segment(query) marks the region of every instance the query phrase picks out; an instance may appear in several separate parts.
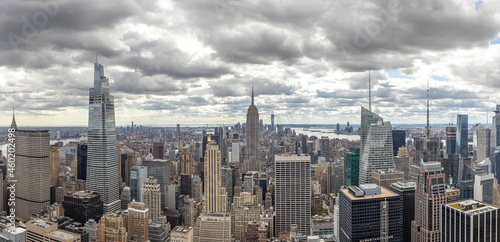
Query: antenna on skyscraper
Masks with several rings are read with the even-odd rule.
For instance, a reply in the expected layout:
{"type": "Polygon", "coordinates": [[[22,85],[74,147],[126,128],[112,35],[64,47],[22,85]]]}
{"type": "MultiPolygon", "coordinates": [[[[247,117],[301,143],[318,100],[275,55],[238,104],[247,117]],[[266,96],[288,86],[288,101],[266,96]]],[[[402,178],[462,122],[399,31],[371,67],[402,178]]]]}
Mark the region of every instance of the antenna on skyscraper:
{"type": "Polygon", "coordinates": [[[428,138],[430,133],[429,118],[429,83],[427,79],[427,123],[426,132],[428,138]]]}
{"type": "Polygon", "coordinates": [[[95,50],[96,59],[96,63],[98,63],[98,56],[97,47],[95,50]]]}
{"type": "Polygon", "coordinates": [[[372,111],[371,104],[371,80],[370,69],[369,71],[369,111],[372,111]]]}

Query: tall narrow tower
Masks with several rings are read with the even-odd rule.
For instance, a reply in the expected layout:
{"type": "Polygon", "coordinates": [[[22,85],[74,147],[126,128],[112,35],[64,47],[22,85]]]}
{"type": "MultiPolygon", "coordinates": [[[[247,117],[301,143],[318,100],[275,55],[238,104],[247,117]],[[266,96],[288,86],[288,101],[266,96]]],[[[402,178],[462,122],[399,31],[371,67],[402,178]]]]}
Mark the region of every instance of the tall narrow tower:
{"type": "Polygon", "coordinates": [[[245,167],[247,171],[260,171],[260,165],[259,152],[260,148],[259,135],[259,116],[257,107],[254,104],[254,96],[253,85],[252,87],[252,101],[249,107],[247,112],[246,129],[245,141],[246,145],[245,152],[245,167]]]}
{"type": "Polygon", "coordinates": [[[109,91],[109,79],[104,76],[104,67],[98,63],[96,57],[96,62],[94,65],[94,87],[89,89],[89,116],[88,139],[88,153],[87,176],[87,189],[98,192],[101,196],[104,203],[104,213],[117,211],[121,206],[119,195],[119,183],[117,157],[116,140],[114,105],[114,98],[109,91]]]}
{"type": "Polygon", "coordinates": [[[204,168],[205,175],[204,176],[205,181],[204,183],[205,187],[204,191],[205,195],[205,199],[204,210],[206,211],[215,213],[224,212],[224,204],[218,201],[218,197],[225,194],[221,194],[222,178],[221,155],[218,146],[215,142],[212,142],[207,145],[207,149],[205,157],[204,168]]]}

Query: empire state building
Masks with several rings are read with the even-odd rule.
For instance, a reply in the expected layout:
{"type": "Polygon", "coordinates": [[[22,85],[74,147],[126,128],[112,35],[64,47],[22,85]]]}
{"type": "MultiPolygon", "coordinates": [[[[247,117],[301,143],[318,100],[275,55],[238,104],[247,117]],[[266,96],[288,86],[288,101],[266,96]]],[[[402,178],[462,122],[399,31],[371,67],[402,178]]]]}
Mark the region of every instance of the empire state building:
{"type": "Polygon", "coordinates": [[[259,152],[260,148],[259,133],[259,116],[257,107],[254,104],[254,96],[253,85],[252,87],[252,100],[251,104],[248,109],[247,114],[246,126],[245,143],[246,146],[245,151],[245,162],[244,164],[247,171],[260,171],[260,165],[259,152]]]}

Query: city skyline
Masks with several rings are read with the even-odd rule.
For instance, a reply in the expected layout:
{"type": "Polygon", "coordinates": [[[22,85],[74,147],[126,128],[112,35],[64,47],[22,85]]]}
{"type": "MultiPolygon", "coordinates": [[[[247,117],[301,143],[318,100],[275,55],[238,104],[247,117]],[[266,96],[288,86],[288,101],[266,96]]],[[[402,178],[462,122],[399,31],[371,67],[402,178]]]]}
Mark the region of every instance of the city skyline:
{"type": "Polygon", "coordinates": [[[84,126],[87,121],[87,87],[92,84],[92,64],[97,53],[100,63],[106,66],[111,89],[116,99],[116,118],[118,126],[134,123],[151,125],[174,124],[232,124],[244,121],[246,108],[250,102],[251,83],[255,83],[255,102],[265,123],[270,123],[270,114],[275,113],[276,124],[306,124],[312,120],[319,124],[333,124],[359,120],[359,106],[368,107],[368,71],[371,70],[373,110],[394,124],[420,124],[425,122],[426,84],[429,80],[431,104],[431,123],[446,123],[457,114],[469,114],[469,123],[490,123],[500,86],[495,81],[500,79],[495,63],[499,61],[500,3],[492,1],[451,1],[445,4],[437,1],[378,1],[367,4],[316,1],[312,4],[307,2],[250,3],[206,1],[154,2],[144,5],[131,1],[96,4],[54,0],[41,4],[30,2],[1,2],[2,9],[13,10],[1,17],[0,32],[5,37],[0,43],[0,61],[0,111],[4,114],[0,120],[0,126],[9,126],[11,109],[15,105],[17,119],[26,126],[84,126]],[[48,18],[33,18],[40,15],[48,18]]]}

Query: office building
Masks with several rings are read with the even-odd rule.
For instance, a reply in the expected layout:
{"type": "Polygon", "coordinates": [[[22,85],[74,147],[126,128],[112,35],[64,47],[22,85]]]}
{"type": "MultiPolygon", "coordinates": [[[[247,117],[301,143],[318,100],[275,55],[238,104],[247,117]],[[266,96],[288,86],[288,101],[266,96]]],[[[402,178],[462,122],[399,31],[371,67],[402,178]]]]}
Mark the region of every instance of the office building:
{"type": "Polygon", "coordinates": [[[17,129],[14,116],[11,127],[15,127],[15,138],[14,142],[15,148],[15,161],[14,178],[18,180],[15,184],[15,204],[16,216],[26,219],[30,218],[32,214],[42,211],[46,206],[50,205],[51,164],[50,155],[50,138],[48,130],[23,130],[17,129]]]}
{"type": "MultiPolygon", "coordinates": [[[[164,159],[165,147],[165,146],[164,142],[154,142],[153,145],[153,155],[154,159],[164,159]]],[[[172,158],[171,160],[173,160],[172,158]]]]}
{"type": "Polygon", "coordinates": [[[207,211],[216,213],[225,212],[224,207],[223,201],[218,202],[220,195],[228,195],[226,194],[220,194],[221,190],[222,182],[221,159],[221,154],[217,144],[214,142],[212,142],[207,145],[207,152],[206,152],[204,165],[205,179],[204,185],[205,187],[204,192],[205,196],[204,211],[207,211]]]}
{"type": "Polygon", "coordinates": [[[143,202],[136,202],[132,201],[134,202],[129,203],[128,207],[127,230],[127,241],[132,241],[141,242],[149,240],[149,227],[150,211],[143,202]]]}
{"type": "Polygon", "coordinates": [[[143,166],[136,166],[131,168],[130,178],[130,182],[131,200],[132,202],[134,200],[138,202],[142,201],[141,198],[141,189],[145,181],[148,176],[147,169],[147,167],[143,166]]]}
{"type": "Polygon", "coordinates": [[[474,178],[474,200],[475,200],[486,203],[493,204],[494,194],[494,184],[495,178],[494,174],[490,173],[482,173],[480,174],[476,174],[474,178]]]}
{"type": "Polygon", "coordinates": [[[104,213],[117,211],[120,207],[119,188],[119,180],[116,147],[115,113],[114,112],[114,97],[110,95],[109,86],[109,79],[104,76],[104,67],[96,61],[94,68],[94,87],[89,89],[89,111],[88,134],[88,148],[87,179],[87,189],[99,193],[104,203],[104,213]]]}
{"type": "Polygon", "coordinates": [[[73,219],[77,222],[84,224],[90,219],[94,219],[95,221],[99,221],[103,214],[103,202],[100,197],[98,193],[90,191],[76,191],[78,192],[70,193],[64,195],[64,200],[62,203],[64,210],[64,215],[73,219]]]}
{"type": "Polygon", "coordinates": [[[182,226],[176,226],[173,230],[172,228],[170,239],[171,242],[189,242],[193,241],[193,234],[194,230],[192,227],[182,226]]]}
{"type": "Polygon", "coordinates": [[[109,241],[120,242],[127,242],[127,231],[123,216],[120,214],[116,214],[106,214],[99,220],[98,229],[98,242],[105,242],[109,241]]]}
{"type": "Polygon", "coordinates": [[[229,242],[233,241],[231,229],[231,217],[229,213],[219,213],[203,212],[197,219],[196,224],[193,231],[193,241],[196,242],[206,241],[221,242],[229,242]]]}
{"type": "Polygon", "coordinates": [[[315,216],[311,218],[311,231],[310,235],[314,236],[327,235],[333,235],[334,233],[334,220],[332,216],[325,215],[323,216],[315,215],[315,216]]]}
{"type": "Polygon", "coordinates": [[[400,197],[399,195],[385,188],[372,184],[362,184],[359,186],[350,186],[339,191],[339,241],[402,241],[402,213],[400,197]]]}
{"type": "Polygon", "coordinates": [[[86,180],[87,178],[87,152],[88,148],[87,144],[78,144],[77,147],[77,167],[78,165],[77,174],[77,178],[82,180],[86,180]]]}
{"type": "Polygon", "coordinates": [[[177,136],[178,135],[180,135],[180,131],[181,133],[180,128],[180,124],[177,124],[176,129],[177,136]]]}
{"type": "Polygon", "coordinates": [[[174,242],[173,238],[169,240],[169,236],[168,231],[170,231],[170,226],[165,226],[161,224],[160,224],[153,223],[149,224],[149,238],[150,242],[165,242],[169,241],[174,242]]]}
{"type": "Polygon", "coordinates": [[[415,219],[412,223],[411,241],[434,242],[440,241],[440,211],[439,207],[443,204],[447,202],[447,198],[445,192],[446,187],[444,170],[439,162],[429,162],[422,162],[417,179],[415,194],[415,219]]]}
{"type": "Polygon", "coordinates": [[[13,229],[4,229],[3,228],[2,233],[0,236],[0,241],[13,242],[25,242],[26,240],[26,229],[18,227],[14,227],[13,229]]]}
{"type": "Polygon", "coordinates": [[[411,223],[414,219],[415,209],[415,192],[416,184],[413,182],[403,181],[399,181],[390,185],[390,190],[392,191],[400,196],[402,200],[402,229],[403,233],[402,234],[402,242],[411,242],[411,223]]]}
{"type": "MultiPolygon", "coordinates": [[[[347,186],[358,186],[359,184],[359,163],[360,149],[358,148],[350,148],[348,152],[344,152],[344,185],[347,186]]],[[[331,194],[331,190],[329,193],[327,190],[327,194],[331,194]]]]}
{"type": "Polygon", "coordinates": [[[252,100],[251,104],[248,109],[247,114],[245,140],[245,169],[248,171],[260,171],[260,151],[259,128],[259,116],[257,107],[254,104],[254,96],[253,85],[252,87],[252,100]]]}
{"type": "Polygon", "coordinates": [[[359,184],[371,183],[372,170],[389,169],[395,169],[392,145],[392,127],[390,122],[380,121],[376,123],[373,123],[368,127],[368,131],[366,135],[366,139],[364,144],[364,148],[360,154],[359,177],[359,184]]]}
{"type": "Polygon", "coordinates": [[[141,199],[150,212],[150,218],[153,223],[160,223],[160,217],[162,209],[161,204],[161,197],[160,186],[155,178],[149,177],[145,181],[142,187],[141,192],[141,199]]]}
{"type": "Polygon", "coordinates": [[[500,241],[500,228],[499,224],[500,218],[500,208],[496,206],[481,203],[481,202],[473,200],[462,200],[462,201],[445,204],[442,204],[441,227],[442,227],[441,240],[443,242],[468,241],[500,241]]]}
{"type": "Polygon", "coordinates": [[[250,221],[252,222],[248,222],[246,226],[245,239],[246,242],[251,242],[268,241],[269,237],[269,226],[267,222],[255,221],[250,221]]]}
{"type": "Polygon", "coordinates": [[[474,197],[474,180],[463,180],[456,184],[456,188],[460,190],[460,200],[469,199],[473,199],[474,197]]]}
{"type": "Polygon", "coordinates": [[[120,195],[121,203],[121,210],[126,210],[128,208],[128,204],[131,202],[130,187],[125,186],[122,191],[122,194],[120,195]]]}
{"type": "Polygon", "coordinates": [[[388,169],[386,170],[373,170],[372,173],[372,183],[376,184],[376,185],[390,189],[391,185],[392,184],[404,180],[404,172],[393,169],[388,169]]]}
{"type": "Polygon", "coordinates": [[[304,235],[310,234],[310,219],[311,197],[311,168],[309,156],[303,155],[276,155],[275,160],[275,198],[276,214],[275,223],[276,235],[289,230],[292,224],[296,224],[300,232],[304,235]]]}
{"type": "Polygon", "coordinates": [[[58,178],[60,171],[59,151],[57,146],[51,146],[50,149],[50,169],[51,173],[50,180],[50,185],[52,186],[56,186],[57,184],[58,178]]]}
{"type": "Polygon", "coordinates": [[[400,147],[406,147],[406,131],[404,130],[392,130],[393,148],[393,156],[397,156],[397,152],[398,152],[400,147]]]}
{"type": "Polygon", "coordinates": [[[158,184],[160,184],[160,190],[162,195],[161,198],[161,204],[162,208],[166,208],[166,201],[167,199],[166,188],[169,184],[170,185],[171,164],[169,160],[153,160],[151,161],[145,161],[143,162],[143,166],[147,167],[147,172],[148,176],[157,179],[158,184]]]}
{"type": "Polygon", "coordinates": [[[83,230],[88,233],[89,237],[89,240],[94,241],[98,239],[98,223],[93,219],[89,219],[84,225],[83,230]]]}
{"type": "Polygon", "coordinates": [[[271,117],[271,132],[275,132],[274,118],[274,114],[272,112],[271,117]]]}
{"type": "Polygon", "coordinates": [[[324,157],[327,163],[328,162],[330,161],[330,151],[329,153],[330,142],[329,138],[325,136],[322,136],[321,139],[321,146],[320,151],[321,157],[324,157]]]}
{"type": "Polygon", "coordinates": [[[181,174],[180,177],[180,187],[181,195],[184,195],[192,197],[193,196],[192,191],[193,193],[193,175],[189,174],[181,174]]]}
{"type": "Polygon", "coordinates": [[[232,142],[231,147],[231,162],[239,162],[240,160],[240,153],[239,142],[232,142]]]}
{"type": "Polygon", "coordinates": [[[245,235],[246,227],[250,221],[255,221],[260,220],[261,209],[259,207],[251,205],[242,205],[240,206],[234,206],[231,215],[232,226],[231,231],[235,236],[235,240],[245,241],[245,235]]]}
{"type": "MultiPolygon", "coordinates": [[[[365,144],[368,137],[369,130],[371,126],[371,124],[377,123],[378,121],[382,121],[383,123],[383,118],[363,107],[361,107],[361,114],[360,135],[361,140],[360,147],[360,154],[363,154],[365,144]]],[[[392,143],[392,137],[391,139],[391,145],[392,143]]]]}
{"type": "Polygon", "coordinates": [[[456,135],[457,131],[457,127],[453,126],[448,126],[450,127],[446,127],[446,154],[457,154],[456,148],[457,144],[457,137],[456,135]]]}
{"type": "Polygon", "coordinates": [[[78,234],[69,232],[64,230],[58,229],[58,223],[56,222],[48,221],[40,219],[36,219],[30,220],[26,223],[26,241],[43,241],[66,242],[81,242],[81,236],[78,234]]]}
{"type": "Polygon", "coordinates": [[[485,160],[490,157],[490,153],[491,133],[491,129],[487,128],[479,128],[477,131],[477,143],[476,156],[476,160],[480,162],[485,160]]]}
{"type": "Polygon", "coordinates": [[[464,114],[458,114],[457,117],[457,144],[456,149],[457,153],[461,155],[463,157],[467,157],[469,156],[468,147],[468,115],[464,114]]]}

